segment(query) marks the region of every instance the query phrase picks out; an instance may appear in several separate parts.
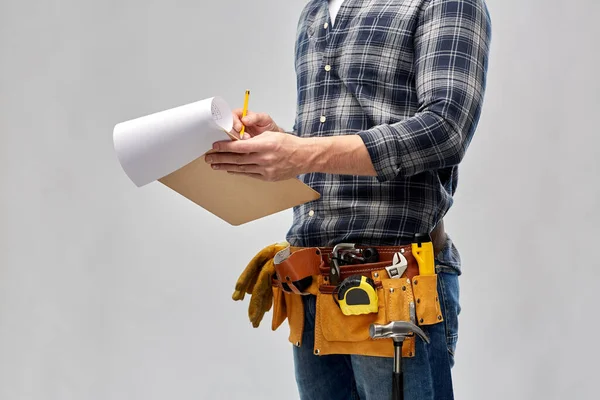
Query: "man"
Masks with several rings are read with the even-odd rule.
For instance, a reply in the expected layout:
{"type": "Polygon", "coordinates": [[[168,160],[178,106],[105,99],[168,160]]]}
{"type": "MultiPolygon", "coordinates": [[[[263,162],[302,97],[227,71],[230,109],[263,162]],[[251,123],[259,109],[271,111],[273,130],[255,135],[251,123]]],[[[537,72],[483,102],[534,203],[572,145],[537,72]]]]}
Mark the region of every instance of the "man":
{"type": "MultiPolygon", "coordinates": [[[[457,187],[458,167],[474,134],[482,108],[486,79],[492,23],[483,0],[310,0],[300,16],[295,47],[298,97],[295,125],[292,134],[285,133],[267,114],[251,113],[242,120],[251,139],[215,143],[216,153],[206,159],[216,169],[270,181],[298,177],[321,194],[321,199],[294,208],[293,223],[286,239],[294,246],[332,246],[338,243],[366,243],[372,245],[396,245],[408,243],[416,232],[432,232],[450,208],[457,187]]],[[[302,347],[294,347],[296,378],[302,399],[390,399],[392,359],[354,355],[314,355],[311,344],[315,305],[315,296],[302,296],[306,312],[302,347]]],[[[445,323],[424,327],[431,340],[430,346],[418,340],[415,357],[404,360],[405,399],[453,399],[451,372],[458,332],[460,256],[451,239],[446,234],[444,247],[436,256],[440,301],[445,323]]],[[[235,110],[235,130],[241,130],[240,110],[235,110]]]]}

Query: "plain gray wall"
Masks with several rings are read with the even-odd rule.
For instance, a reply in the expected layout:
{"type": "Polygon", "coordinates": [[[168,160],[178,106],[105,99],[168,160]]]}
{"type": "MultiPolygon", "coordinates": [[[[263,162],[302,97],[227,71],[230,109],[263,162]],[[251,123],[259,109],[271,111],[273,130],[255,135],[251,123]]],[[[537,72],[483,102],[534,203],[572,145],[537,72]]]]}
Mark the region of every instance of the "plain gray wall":
{"type": "MultiPolygon", "coordinates": [[[[116,1],[64,0],[31,2],[2,0],[0,4],[0,317],[0,400],[261,399],[294,398],[295,383],[287,327],[271,333],[269,313],[260,329],[252,329],[247,319],[247,305],[230,300],[234,282],[247,261],[263,246],[283,239],[292,217],[287,211],[235,229],[156,182],[138,190],[121,170],[112,147],[112,129],[117,122],[217,95],[240,107],[246,87],[252,90],[251,109],[268,112],[288,129],[293,123],[295,100],[293,45],[297,19],[304,1],[116,1]]],[[[493,42],[486,100],[480,126],[462,167],[458,195],[446,223],[463,256],[460,331],[454,375],[457,399],[596,399],[598,288],[599,161],[597,121],[600,87],[597,77],[600,3],[596,0],[487,0],[493,20],[493,42]]]]}

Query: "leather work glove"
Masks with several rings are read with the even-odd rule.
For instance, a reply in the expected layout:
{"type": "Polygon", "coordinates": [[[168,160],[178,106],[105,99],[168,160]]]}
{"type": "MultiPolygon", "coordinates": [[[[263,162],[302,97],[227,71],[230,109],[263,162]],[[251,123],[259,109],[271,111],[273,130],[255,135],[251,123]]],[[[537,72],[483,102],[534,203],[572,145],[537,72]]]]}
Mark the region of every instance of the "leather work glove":
{"type": "Polygon", "coordinates": [[[240,301],[244,299],[246,293],[251,295],[248,311],[249,318],[254,328],[258,327],[265,313],[271,309],[273,300],[272,277],[275,274],[274,259],[275,254],[289,246],[288,242],[280,242],[266,247],[253,257],[244,270],[238,279],[232,297],[234,301],[240,301]]]}

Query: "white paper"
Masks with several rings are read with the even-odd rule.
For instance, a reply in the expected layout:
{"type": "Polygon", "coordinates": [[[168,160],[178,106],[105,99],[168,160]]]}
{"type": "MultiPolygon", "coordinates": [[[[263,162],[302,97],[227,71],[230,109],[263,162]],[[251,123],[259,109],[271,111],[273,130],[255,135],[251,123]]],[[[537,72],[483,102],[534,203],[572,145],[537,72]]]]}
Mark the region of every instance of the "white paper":
{"type": "Polygon", "coordinates": [[[196,159],[211,149],[214,142],[228,139],[227,132],[231,131],[233,124],[233,119],[231,110],[227,103],[220,97],[214,97],[120,123],[114,127],[113,135],[114,147],[119,161],[123,169],[130,179],[139,187],[159,179],[175,171],[196,159]]]}

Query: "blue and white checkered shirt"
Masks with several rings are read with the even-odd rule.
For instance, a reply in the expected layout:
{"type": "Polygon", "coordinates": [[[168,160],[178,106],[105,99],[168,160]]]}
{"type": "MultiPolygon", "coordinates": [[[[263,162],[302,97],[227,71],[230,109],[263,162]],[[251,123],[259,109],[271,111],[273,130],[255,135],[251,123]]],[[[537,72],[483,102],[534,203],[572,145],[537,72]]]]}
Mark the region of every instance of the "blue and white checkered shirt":
{"type": "MultiPolygon", "coordinates": [[[[377,173],[376,177],[308,173],[298,177],[321,194],[321,199],[294,208],[292,225],[286,239],[296,246],[330,246],[342,242],[376,245],[394,245],[408,243],[415,232],[430,232],[451,207],[457,184],[457,168],[473,136],[481,111],[485,88],[491,33],[491,22],[484,0],[344,0],[332,28],[327,0],[310,0],[301,13],[295,49],[298,97],[294,133],[303,137],[357,134],[363,139],[377,173]]],[[[449,239],[447,262],[459,267],[458,253],[449,239]]]]}

